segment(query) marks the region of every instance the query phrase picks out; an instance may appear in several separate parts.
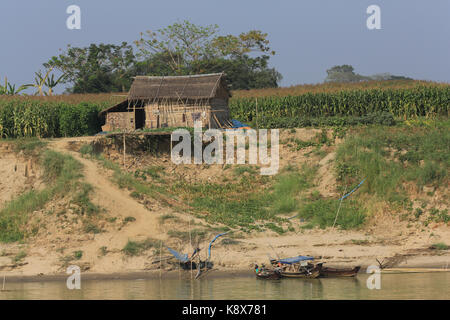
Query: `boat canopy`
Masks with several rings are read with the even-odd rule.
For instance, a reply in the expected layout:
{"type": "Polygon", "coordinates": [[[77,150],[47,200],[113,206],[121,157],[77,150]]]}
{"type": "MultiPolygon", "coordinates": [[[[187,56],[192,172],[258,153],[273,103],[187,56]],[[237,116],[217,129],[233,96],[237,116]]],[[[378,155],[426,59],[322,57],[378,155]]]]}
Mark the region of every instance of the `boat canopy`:
{"type": "Polygon", "coordinates": [[[302,261],[313,260],[314,260],[314,258],[309,256],[296,256],[298,257],[294,257],[283,259],[277,260],[277,262],[284,264],[292,264],[297,263],[302,261]]]}

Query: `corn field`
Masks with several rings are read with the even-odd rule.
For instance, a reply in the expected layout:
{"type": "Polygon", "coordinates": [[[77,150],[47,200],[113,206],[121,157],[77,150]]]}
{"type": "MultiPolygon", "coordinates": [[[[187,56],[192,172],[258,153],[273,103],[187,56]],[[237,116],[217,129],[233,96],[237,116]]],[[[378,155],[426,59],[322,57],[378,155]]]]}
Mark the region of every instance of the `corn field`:
{"type": "Polygon", "coordinates": [[[98,117],[98,111],[106,106],[98,104],[88,103],[72,104],[53,102],[41,102],[37,100],[20,98],[21,99],[6,99],[0,98],[0,138],[10,138],[33,137],[33,136],[44,137],[79,136],[83,135],[94,134],[101,130],[98,117]]]}
{"type": "Polygon", "coordinates": [[[296,96],[275,96],[252,98],[232,98],[229,105],[233,118],[249,122],[257,119],[304,117],[357,116],[361,116],[373,113],[384,112],[390,113],[396,117],[407,119],[414,117],[423,117],[448,116],[450,101],[450,86],[423,86],[410,89],[388,89],[354,90],[329,93],[308,93],[296,96]]]}
{"type": "MultiPolygon", "coordinates": [[[[330,84],[316,85],[316,89],[302,94],[279,96],[279,92],[291,92],[304,92],[310,85],[291,88],[252,90],[245,93],[254,95],[242,97],[242,92],[234,92],[229,104],[232,118],[251,123],[257,119],[260,125],[272,128],[335,124],[352,125],[355,121],[337,119],[332,121],[332,117],[364,117],[358,120],[363,123],[370,121],[365,116],[377,113],[388,113],[398,118],[407,119],[417,117],[449,117],[450,86],[446,84],[427,83],[409,82],[402,88],[399,83],[390,82],[382,87],[374,87],[374,83],[359,84],[355,85],[330,84]],[[261,95],[261,92],[277,94],[270,96],[261,95]],[[314,122],[314,118],[322,120],[314,122]]],[[[45,97],[21,96],[0,96],[0,138],[77,136],[95,134],[101,130],[98,112],[126,98],[124,94],[79,94],[45,97]]],[[[386,116],[379,121],[383,122],[386,116]]]]}
{"type": "Polygon", "coordinates": [[[381,90],[413,89],[419,87],[435,87],[439,88],[448,87],[449,83],[441,83],[429,81],[417,80],[390,80],[388,81],[365,81],[352,83],[336,82],[329,82],[314,84],[304,84],[287,87],[271,88],[244,90],[236,90],[232,92],[233,97],[238,98],[246,98],[263,97],[276,96],[280,97],[291,96],[297,96],[309,93],[334,93],[343,91],[366,90],[378,89],[381,90]]]}

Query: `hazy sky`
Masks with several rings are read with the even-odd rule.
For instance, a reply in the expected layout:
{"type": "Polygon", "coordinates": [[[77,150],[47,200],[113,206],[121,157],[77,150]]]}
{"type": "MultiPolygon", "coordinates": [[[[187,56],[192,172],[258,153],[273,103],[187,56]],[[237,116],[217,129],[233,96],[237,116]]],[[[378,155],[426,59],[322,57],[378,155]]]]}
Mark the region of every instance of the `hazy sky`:
{"type": "Polygon", "coordinates": [[[92,43],[119,43],[123,41],[131,42],[138,39],[140,32],[150,29],[154,30],[185,19],[199,25],[218,24],[222,34],[236,34],[253,29],[258,29],[268,33],[272,49],[278,53],[271,59],[271,64],[284,76],[281,85],[285,86],[297,84],[322,82],[326,76],[326,69],[336,64],[352,64],[357,73],[367,75],[386,72],[421,79],[450,82],[450,0],[421,1],[411,0],[262,0],[126,0],[2,0],[0,8],[0,78],[7,76],[11,82],[20,84],[33,82],[34,72],[42,68],[42,64],[69,44],[76,46],[86,46],[92,43]],[[66,8],[73,4],[80,6],[82,15],[81,30],[68,30],[66,26],[66,8]],[[370,30],[366,27],[367,7],[373,3],[381,7],[381,30],[370,30]]]}

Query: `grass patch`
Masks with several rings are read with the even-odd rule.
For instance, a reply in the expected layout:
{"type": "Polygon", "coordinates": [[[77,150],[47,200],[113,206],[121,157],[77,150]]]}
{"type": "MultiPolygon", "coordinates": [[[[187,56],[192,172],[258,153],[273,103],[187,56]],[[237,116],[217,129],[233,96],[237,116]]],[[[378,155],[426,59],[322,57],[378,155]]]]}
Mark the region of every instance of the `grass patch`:
{"type": "Polygon", "coordinates": [[[300,193],[308,188],[312,187],[311,181],[316,171],[316,167],[309,167],[305,165],[300,171],[293,167],[288,167],[284,169],[284,172],[277,176],[270,199],[271,204],[270,211],[276,214],[292,213],[299,208],[299,202],[297,197],[300,193]]]}
{"type": "Polygon", "coordinates": [[[40,210],[44,208],[47,202],[56,197],[65,195],[75,193],[74,201],[78,204],[83,212],[91,213],[97,212],[97,208],[89,201],[88,196],[90,189],[89,185],[83,184],[79,181],[82,176],[81,172],[82,164],[69,155],[65,155],[54,151],[46,150],[41,157],[41,165],[43,169],[43,179],[46,183],[47,187],[40,191],[32,190],[25,193],[13,200],[7,203],[5,207],[0,211],[0,242],[13,242],[23,240],[29,233],[26,227],[29,221],[28,215],[34,211],[40,210]]]}
{"type": "Polygon", "coordinates": [[[83,229],[85,233],[92,233],[97,234],[102,232],[102,230],[95,224],[91,221],[86,221],[84,224],[84,225],[83,229]]]}
{"type": "Polygon", "coordinates": [[[448,150],[450,143],[450,130],[446,128],[396,128],[374,127],[359,131],[348,138],[339,147],[337,153],[337,178],[343,185],[352,186],[366,177],[366,181],[359,192],[378,196],[389,201],[404,200],[404,191],[401,184],[408,181],[415,181],[420,188],[426,185],[442,186],[448,184],[448,172],[450,160],[450,154],[448,150]]]}
{"type": "Polygon", "coordinates": [[[233,169],[233,173],[237,176],[240,176],[247,172],[248,173],[251,175],[253,175],[257,173],[256,169],[254,167],[250,166],[240,165],[242,166],[238,166],[233,169]]]}
{"type": "Polygon", "coordinates": [[[93,146],[94,145],[85,143],[80,148],[79,152],[84,156],[89,155],[93,155],[93,146]]]}
{"type": "Polygon", "coordinates": [[[13,261],[14,263],[18,263],[22,260],[27,256],[27,253],[24,251],[19,251],[15,257],[14,255],[13,261]]]}
{"type": "Polygon", "coordinates": [[[81,259],[83,255],[83,251],[79,250],[77,252],[76,250],[73,254],[74,259],[79,260],[81,259]]]}
{"type": "Polygon", "coordinates": [[[23,152],[24,155],[28,157],[31,156],[36,156],[47,144],[47,142],[45,142],[37,138],[23,138],[19,139],[13,140],[13,148],[15,152],[20,153],[18,152],[23,152]]]}
{"type": "Polygon", "coordinates": [[[107,247],[105,246],[103,246],[99,248],[99,251],[101,256],[105,256],[108,252],[107,247]]]}
{"type": "MultiPolygon", "coordinates": [[[[306,226],[306,228],[311,228],[315,226],[322,228],[333,226],[339,205],[339,201],[335,199],[320,199],[318,200],[305,203],[299,211],[299,217],[307,219],[309,223],[306,226]]],[[[342,202],[338,217],[335,225],[343,229],[350,229],[359,227],[365,220],[365,216],[357,202],[350,200],[342,202]]]]}
{"type": "Polygon", "coordinates": [[[169,230],[167,234],[171,237],[177,238],[183,241],[184,242],[189,242],[192,238],[193,242],[194,240],[199,241],[205,240],[208,234],[208,232],[204,230],[198,229],[192,229],[190,233],[187,231],[169,230]]]}
{"type": "Polygon", "coordinates": [[[137,169],[134,173],[134,177],[136,178],[140,178],[144,180],[147,180],[147,176],[153,179],[158,180],[160,179],[162,174],[164,171],[164,167],[160,166],[150,166],[142,170],[137,169]]]}
{"type": "Polygon", "coordinates": [[[122,250],[126,255],[131,256],[137,256],[141,254],[147,250],[152,248],[156,248],[159,249],[160,245],[160,241],[149,238],[145,239],[147,240],[139,241],[131,241],[130,239],[122,250]]]}
{"type": "Polygon", "coordinates": [[[169,220],[178,220],[178,219],[175,215],[171,214],[165,214],[163,215],[158,218],[161,225],[162,224],[166,221],[169,220]]]}
{"type": "Polygon", "coordinates": [[[449,248],[449,246],[444,243],[440,242],[442,243],[436,243],[430,246],[432,247],[429,248],[433,249],[438,250],[448,250],[449,248]]]}
{"type": "Polygon", "coordinates": [[[362,240],[358,239],[351,239],[351,243],[355,244],[356,245],[365,245],[369,244],[369,240],[365,239],[362,240]]]}
{"type": "Polygon", "coordinates": [[[265,226],[266,228],[271,230],[275,232],[280,235],[285,233],[285,230],[281,227],[271,222],[270,223],[266,223],[265,226]]]}
{"type": "Polygon", "coordinates": [[[136,221],[136,218],[131,216],[127,216],[124,220],[125,223],[132,222],[136,221]]]}
{"type": "Polygon", "coordinates": [[[79,190],[74,196],[72,201],[80,207],[80,211],[79,213],[83,215],[86,214],[90,216],[94,214],[100,213],[100,209],[90,201],[90,194],[92,193],[93,187],[90,185],[86,183],[80,183],[78,189],[79,190]]]}

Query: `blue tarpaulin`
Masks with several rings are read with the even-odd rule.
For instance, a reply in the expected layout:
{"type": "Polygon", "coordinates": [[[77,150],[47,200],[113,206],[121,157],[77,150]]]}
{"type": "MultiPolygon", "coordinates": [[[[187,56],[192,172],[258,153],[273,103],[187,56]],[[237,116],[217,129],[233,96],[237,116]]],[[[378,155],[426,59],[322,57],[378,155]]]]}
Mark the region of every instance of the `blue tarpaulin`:
{"type": "Polygon", "coordinates": [[[298,257],[294,257],[283,259],[282,259],[276,261],[283,264],[292,264],[297,263],[302,261],[313,260],[315,259],[313,257],[305,256],[296,256],[298,257]]]}
{"type": "Polygon", "coordinates": [[[347,194],[340,198],[339,200],[342,200],[346,198],[358,189],[364,182],[366,178],[364,178],[354,189],[347,194]]]}
{"type": "Polygon", "coordinates": [[[226,232],[224,233],[223,233],[216,235],[213,239],[209,244],[208,251],[208,260],[210,259],[211,253],[211,247],[214,241],[218,238],[222,236],[227,234],[227,232],[226,232]]]}
{"type": "Polygon", "coordinates": [[[241,122],[237,120],[232,119],[234,120],[230,121],[232,122],[233,126],[232,128],[236,129],[244,127],[249,127],[248,125],[241,122]]]}
{"type": "Polygon", "coordinates": [[[172,254],[173,256],[182,262],[187,262],[189,261],[188,256],[188,254],[182,254],[168,247],[166,247],[172,254]]]}

